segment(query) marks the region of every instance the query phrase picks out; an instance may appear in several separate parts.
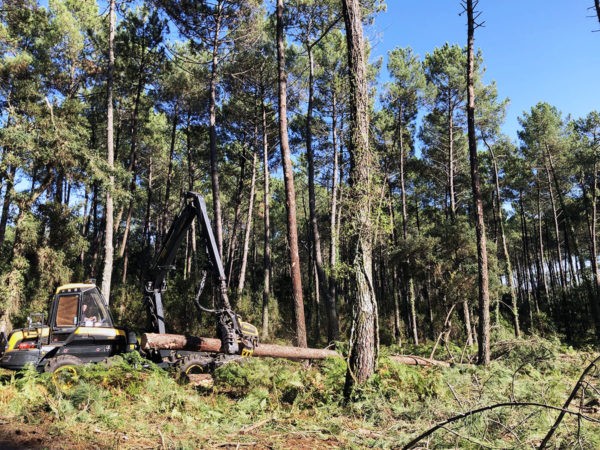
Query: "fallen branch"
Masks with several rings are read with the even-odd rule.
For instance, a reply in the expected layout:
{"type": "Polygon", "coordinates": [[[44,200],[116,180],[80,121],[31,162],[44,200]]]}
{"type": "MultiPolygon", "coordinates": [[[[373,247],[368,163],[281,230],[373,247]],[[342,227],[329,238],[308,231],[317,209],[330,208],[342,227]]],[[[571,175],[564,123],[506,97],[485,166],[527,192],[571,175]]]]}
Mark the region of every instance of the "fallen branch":
{"type": "Polygon", "coordinates": [[[389,358],[395,362],[408,365],[427,366],[434,366],[449,367],[452,365],[447,362],[410,355],[393,355],[389,358]]]}
{"type": "Polygon", "coordinates": [[[240,430],[240,434],[244,435],[249,433],[265,425],[270,422],[271,422],[272,418],[268,418],[243,428],[240,430]]]}
{"type": "Polygon", "coordinates": [[[432,434],[439,429],[442,428],[451,423],[478,413],[503,407],[507,407],[530,406],[544,408],[559,411],[564,414],[570,414],[593,423],[600,423],[600,420],[590,417],[579,412],[569,410],[562,408],[544,404],[532,402],[505,402],[475,409],[452,417],[436,425],[412,440],[403,447],[404,450],[410,449],[416,444],[424,438],[432,434]]]}
{"type": "Polygon", "coordinates": [[[598,357],[591,362],[583,372],[568,398],[563,406],[562,410],[555,422],[541,443],[539,449],[541,450],[545,448],[551,438],[562,421],[567,411],[567,409],[570,404],[575,397],[580,388],[583,383],[585,378],[592,369],[596,368],[596,364],[600,361],[600,357],[598,357]]]}

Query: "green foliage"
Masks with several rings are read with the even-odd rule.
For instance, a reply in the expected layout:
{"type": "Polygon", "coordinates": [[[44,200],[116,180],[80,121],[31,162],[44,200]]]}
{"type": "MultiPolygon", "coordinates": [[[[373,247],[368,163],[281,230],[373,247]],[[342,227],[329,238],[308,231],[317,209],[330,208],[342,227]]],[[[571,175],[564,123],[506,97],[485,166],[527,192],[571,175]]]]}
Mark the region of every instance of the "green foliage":
{"type": "MultiPolygon", "coordinates": [[[[506,340],[493,347],[494,362],[488,369],[463,364],[448,368],[408,366],[396,363],[388,354],[392,349],[384,349],[376,374],[356,392],[353,400],[345,404],[341,394],[346,369],[344,360],[335,357],[310,366],[283,360],[251,358],[223,365],[214,373],[215,385],[211,391],[178,384],[172,375],[148,362],[135,352],[111,359],[108,363],[78,367],[78,383],[68,391],[57,389],[49,374],[39,374],[31,367],[17,375],[5,376],[0,380],[0,419],[9,421],[14,425],[35,425],[39,434],[55,430],[67,442],[79,439],[109,447],[123,434],[127,435],[127,446],[160,445],[162,440],[177,448],[214,447],[235,439],[285,447],[294,446],[295,435],[312,436],[311,446],[322,447],[326,441],[345,448],[364,448],[366,444],[384,449],[401,446],[418,433],[458,413],[497,403],[513,401],[544,403],[560,407],[593,355],[561,346],[559,341],[532,337],[526,340],[506,340]],[[245,428],[252,429],[246,437],[245,428]]],[[[429,446],[468,448],[494,444],[512,448],[541,439],[554,421],[557,413],[534,407],[511,407],[469,416],[449,426],[453,434],[440,430],[431,436],[429,446]]],[[[568,448],[577,436],[576,419],[568,416],[555,437],[556,446],[568,448]]],[[[579,437],[584,448],[596,448],[598,425],[582,420],[579,437]]],[[[591,401],[597,398],[597,377],[593,374],[585,398],[591,401]]]]}

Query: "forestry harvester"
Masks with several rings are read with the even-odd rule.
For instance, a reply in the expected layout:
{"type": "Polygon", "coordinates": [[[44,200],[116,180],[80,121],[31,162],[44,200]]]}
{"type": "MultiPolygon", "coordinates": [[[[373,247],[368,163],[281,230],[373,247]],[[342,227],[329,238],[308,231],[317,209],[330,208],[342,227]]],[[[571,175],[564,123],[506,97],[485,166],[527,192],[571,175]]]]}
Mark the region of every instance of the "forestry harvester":
{"type": "MultiPolygon", "coordinates": [[[[139,349],[137,335],[115,325],[105,301],[95,284],[91,283],[68,284],[58,288],[50,308],[48,322],[44,323],[44,314],[32,314],[27,328],[13,330],[7,338],[0,339],[0,367],[16,370],[22,369],[27,364],[31,364],[39,370],[53,372],[89,362],[99,362],[111,356],[139,349]]],[[[206,270],[194,301],[199,311],[214,314],[220,346],[209,351],[199,351],[164,349],[141,349],[143,356],[164,367],[174,367],[184,374],[208,371],[229,360],[251,355],[258,344],[258,331],[253,325],[243,322],[231,308],[227,294],[225,274],[207,212],[204,199],[197,193],[189,192],[184,195],[184,206],[172,224],[161,249],[151,266],[144,285],[144,300],[149,316],[152,332],[159,336],[165,334],[165,321],[163,311],[162,296],[166,289],[166,278],[173,265],[177,251],[195,218],[199,224],[210,271],[216,276],[219,301],[217,309],[207,309],[200,304],[200,297],[206,280],[206,270]]]]}

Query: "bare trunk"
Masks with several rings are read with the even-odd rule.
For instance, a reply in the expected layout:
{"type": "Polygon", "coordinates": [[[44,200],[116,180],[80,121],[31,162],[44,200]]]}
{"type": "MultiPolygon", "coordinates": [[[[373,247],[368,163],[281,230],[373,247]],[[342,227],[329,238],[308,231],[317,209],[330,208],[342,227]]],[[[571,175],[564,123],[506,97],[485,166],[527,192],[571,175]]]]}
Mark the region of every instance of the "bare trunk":
{"type": "Polygon", "coordinates": [[[150,248],[151,240],[151,207],[153,200],[153,162],[151,156],[149,160],[148,171],[148,178],[147,199],[146,210],[144,222],[144,229],[143,234],[146,246],[150,248]]]}
{"type": "Polygon", "coordinates": [[[330,269],[329,286],[329,291],[327,308],[328,328],[328,338],[331,343],[339,339],[339,322],[336,302],[337,290],[337,283],[335,273],[335,267],[337,263],[338,234],[336,225],[337,211],[337,205],[339,174],[339,154],[337,134],[337,110],[336,95],[334,91],[332,98],[332,135],[333,157],[332,187],[331,194],[330,227],[331,240],[330,241],[330,258],[329,265],[330,269]]]}
{"type": "Polygon", "coordinates": [[[262,320],[262,338],[265,339],[269,337],[269,306],[271,278],[271,246],[270,241],[271,237],[270,224],[270,177],[268,161],[268,141],[267,130],[266,111],[263,93],[263,100],[261,101],[262,123],[263,165],[264,189],[264,195],[263,199],[264,205],[264,260],[263,267],[262,320]]]}
{"type": "Polygon", "coordinates": [[[287,118],[287,74],[285,68],[285,52],[283,14],[284,10],[283,0],[277,0],[277,23],[276,27],[277,35],[278,80],[279,118],[279,128],[283,170],[286,194],[287,227],[290,261],[290,271],[292,283],[292,290],[296,328],[296,339],[298,347],[307,347],[307,341],[301,273],[298,242],[298,235],[296,213],[296,198],[290,148],[288,139],[287,118]]]}
{"type": "Polygon", "coordinates": [[[598,256],[596,231],[597,227],[597,206],[598,184],[598,171],[597,164],[595,161],[593,171],[593,182],[591,200],[589,193],[586,192],[585,185],[583,181],[581,183],[582,190],[585,198],[588,204],[587,210],[590,257],[592,272],[594,283],[594,290],[593,295],[590,299],[596,334],[600,338],[600,271],[597,259],[598,256]]]}
{"type": "Polygon", "coordinates": [[[467,76],[467,98],[468,104],[467,109],[468,135],[473,199],[476,218],[476,226],[478,261],[479,307],[478,358],[478,364],[489,365],[490,361],[490,309],[488,264],[486,244],[486,237],[483,206],[477,149],[475,122],[474,57],[474,32],[476,25],[474,17],[474,8],[478,5],[478,0],[466,0],[466,4],[468,20],[468,44],[467,57],[468,61],[467,76]]]}
{"type": "Polygon", "coordinates": [[[121,243],[119,250],[119,257],[122,258],[126,252],[128,240],[128,237],[130,232],[131,222],[133,211],[133,200],[130,200],[125,226],[121,243]]]}
{"type": "Polygon", "coordinates": [[[217,243],[219,254],[222,259],[223,253],[223,230],[220,197],[220,191],[218,165],[216,126],[216,95],[217,81],[218,59],[219,37],[221,22],[221,14],[220,10],[217,14],[213,42],[211,68],[209,87],[209,133],[210,165],[214,216],[213,225],[215,229],[215,236],[217,243]]]}
{"type": "MultiPolygon", "coordinates": [[[[541,281],[546,301],[549,302],[549,291],[546,276],[545,265],[545,254],[543,236],[543,215],[541,207],[541,198],[539,186],[537,192],[537,197],[538,227],[537,227],[539,246],[539,258],[536,258],[536,266],[538,274],[538,282],[541,281]]],[[[522,193],[520,193],[521,214],[524,222],[525,218],[522,197],[522,193]]],[[[536,299],[540,298],[537,292],[535,294],[536,299]]],[[[535,302],[539,304],[539,299],[535,302]]]]}
{"type": "Polygon", "coordinates": [[[467,301],[462,301],[463,309],[463,316],[465,325],[466,341],[467,345],[471,347],[474,343],[472,326],[471,325],[470,309],[467,301]]]}
{"type": "Polygon", "coordinates": [[[349,398],[356,383],[361,384],[373,375],[376,365],[379,345],[377,304],[373,287],[372,260],[372,243],[371,200],[373,155],[369,147],[369,104],[366,63],[364,48],[361,6],[359,0],[342,0],[342,8],[346,31],[350,88],[351,133],[349,141],[349,148],[351,156],[351,200],[355,212],[350,219],[352,234],[349,241],[354,243],[351,253],[355,291],[350,293],[354,310],[349,349],[349,361],[344,391],[345,397],[349,398]]]}
{"type": "Polygon", "coordinates": [[[175,151],[178,120],[178,104],[176,103],[174,108],[173,117],[173,121],[171,133],[169,160],[165,191],[165,198],[163,207],[161,239],[162,241],[162,236],[166,235],[168,228],[166,225],[168,221],[167,218],[169,207],[171,187],[172,182],[173,162],[175,151]]]}
{"type": "Polygon", "coordinates": [[[520,336],[520,327],[517,302],[517,297],[513,279],[513,272],[504,225],[504,222],[502,210],[502,202],[500,192],[500,188],[498,170],[497,160],[493,150],[486,142],[489,151],[492,158],[496,195],[497,200],[496,204],[499,227],[503,254],[505,262],[505,274],[511,298],[511,310],[513,317],[513,323],[515,335],[518,339],[520,336]]]}
{"type": "Polygon", "coordinates": [[[415,345],[419,345],[418,328],[417,324],[416,303],[414,284],[413,278],[410,278],[408,284],[408,293],[410,309],[411,319],[411,324],[413,339],[415,345]]]}
{"type": "Polygon", "coordinates": [[[244,151],[240,158],[240,173],[238,181],[238,186],[236,194],[236,202],[233,226],[230,235],[227,253],[227,285],[231,284],[231,279],[233,275],[233,267],[237,246],[238,234],[237,232],[240,220],[242,199],[245,176],[246,156],[244,151]]]}
{"type": "Polygon", "coordinates": [[[5,193],[4,195],[2,209],[2,216],[0,220],[0,248],[3,244],[5,239],[6,229],[8,221],[9,212],[13,194],[14,179],[16,172],[16,165],[10,165],[7,172],[5,193]]]}
{"type": "Polygon", "coordinates": [[[449,100],[448,119],[448,136],[449,142],[448,165],[448,185],[450,201],[450,217],[454,220],[456,209],[455,191],[454,182],[454,124],[453,109],[451,106],[449,100]]]}
{"type": "Polygon", "coordinates": [[[336,339],[336,333],[332,326],[331,322],[333,318],[329,317],[336,308],[330,304],[335,300],[330,297],[328,288],[327,277],[324,270],[320,235],[317,217],[316,206],[315,179],[315,175],[314,152],[312,144],[312,123],[314,91],[314,63],[313,59],[312,46],[308,45],[307,47],[309,59],[309,89],[306,124],[306,146],[308,165],[308,183],[309,205],[309,215],[312,244],[313,256],[316,269],[316,279],[318,284],[315,288],[316,292],[323,293],[327,307],[328,315],[328,338],[331,343],[336,339]]]}
{"type": "Polygon", "coordinates": [[[105,221],[105,228],[104,247],[105,251],[102,281],[102,293],[107,304],[110,302],[110,295],[114,253],[113,238],[114,217],[112,192],[114,188],[114,176],[112,172],[114,169],[114,148],[113,135],[114,131],[113,118],[113,79],[115,59],[114,52],[115,27],[116,17],[115,9],[116,5],[116,0],[110,0],[109,7],[109,58],[107,72],[107,164],[109,172],[109,181],[106,196],[105,221]]]}
{"type": "Polygon", "coordinates": [[[250,190],[250,194],[246,224],[245,233],[242,256],[242,260],[239,279],[237,289],[237,294],[240,295],[243,291],[245,283],[245,279],[249,247],[250,239],[250,235],[252,228],[253,212],[255,192],[257,157],[257,152],[253,151],[252,168],[252,174],[250,190]]]}

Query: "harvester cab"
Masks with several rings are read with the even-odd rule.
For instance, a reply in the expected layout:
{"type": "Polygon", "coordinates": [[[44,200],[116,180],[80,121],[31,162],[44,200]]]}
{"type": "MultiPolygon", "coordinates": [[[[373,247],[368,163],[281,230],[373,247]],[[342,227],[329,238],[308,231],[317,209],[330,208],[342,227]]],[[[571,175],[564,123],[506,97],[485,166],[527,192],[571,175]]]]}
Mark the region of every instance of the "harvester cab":
{"type": "Polygon", "coordinates": [[[89,362],[98,362],[110,356],[132,350],[137,342],[134,335],[121,328],[115,327],[108,308],[97,286],[93,283],[66,284],[58,288],[50,306],[48,322],[45,323],[43,314],[34,314],[29,318],[27,327],[13,330],[8,337],[0,358],[0,367],[16,370],[22,369],[26,364],[31,364],[39,370],[53,371],[64,365],[77,365],[89,362]]]}

